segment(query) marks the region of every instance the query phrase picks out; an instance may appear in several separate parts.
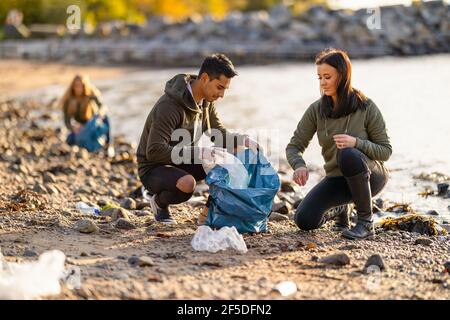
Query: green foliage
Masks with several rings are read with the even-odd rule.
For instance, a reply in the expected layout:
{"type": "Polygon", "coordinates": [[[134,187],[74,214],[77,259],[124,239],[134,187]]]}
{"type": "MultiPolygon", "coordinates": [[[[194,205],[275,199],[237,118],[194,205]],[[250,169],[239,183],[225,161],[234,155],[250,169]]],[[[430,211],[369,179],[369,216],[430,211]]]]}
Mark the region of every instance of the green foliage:
{"type": "Polygon", "coordinates": [[[175,19],[182,19],[194,14],[210,14],[216,17],[220,18],[224,16],[231,10],[239,10],[246,11],[266,9],[280,3],[286,3],[291,4],[293,9],[298,8],[307,8],[310,4],[325,3],[326,0],[234,0],[113,0],[4,0],[0,0],[0,22],[3,23],[9,10],[15,8],[23,11],[25,24],[42,23],[61,24],[65,22],[68,16],[66,11],[68,6],[73,5],[78,5],[81,10],[82,20],[93,24],[100,22],[118,19],[138,23],[145,22],[146,18],[152,15],[168,15],[175,19]]]}
{"type": "Polygon", "coordinates": [[[273,6],[283,1],[277,0],[248,0],[246,5],[244,9],[246,11],[252,11],[257,10],[268,9],[273,6]]]}
{"type": "Polygon", "coordinates": [[[0,22],[4,22],[9,11],[14,8],[22,11],[24,18],[24,24],[41,23],[64,23],[68,16],[66,12],[67,7],[74,4],[80,6],[81,10],[85,8],[83,0],[2,0],[0,3],[0,22]]]}

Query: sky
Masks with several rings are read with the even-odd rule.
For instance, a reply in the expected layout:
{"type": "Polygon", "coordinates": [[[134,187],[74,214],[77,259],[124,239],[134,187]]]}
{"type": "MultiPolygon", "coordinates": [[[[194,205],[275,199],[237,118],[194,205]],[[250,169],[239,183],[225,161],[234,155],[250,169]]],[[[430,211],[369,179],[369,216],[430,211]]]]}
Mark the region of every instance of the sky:
{"type": "MultiPolygon", "coordinates": [[[[355,9],[375,7],[397,4],[409,5],[414,1],[410,0],[329,0],[329,4],[333,7],[338,8],[346,8],[355,9]]],[[[450,3],[450,0],[446,0],[444,1],[450,3]]]]}

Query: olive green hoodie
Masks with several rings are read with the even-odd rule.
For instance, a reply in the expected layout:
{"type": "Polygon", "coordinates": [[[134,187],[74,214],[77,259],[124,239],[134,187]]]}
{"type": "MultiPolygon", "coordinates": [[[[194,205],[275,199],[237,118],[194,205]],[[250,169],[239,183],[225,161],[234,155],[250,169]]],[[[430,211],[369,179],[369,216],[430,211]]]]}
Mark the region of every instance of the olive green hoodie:
{"type": "Polygon", "coordinates": [[[336,162],[337,147],[332,137],[337,134],[347,134],[357,138],[356,143],[356,148],[373,160],[378,161],[383,167],[383,162],[388,160],[392,153],[392,148],[383,117],[380,111],[373,101],[368,100],[368,107],[364,110],[359,110],[347,116],[338,118],[324,118],[319,114],[320,99],[310,106],[306,111],[298,124],[293,136],[286,148],[286,152],[287,160],[294,170],[306,165],[302,155],[309,144],[315,133],[317,133],[319,143],[322,148],[322,155],[325,161],[324,168],[327,176],[343,176],[336,162]]]}
{"type": "MultiPolygon", "coordinates": [[[[156,166],[161,165],[172,164],[172,152],[175,146],[179,144],[179,140],[173,141],[171,138],[172,133],[177,129],[186,129],[190,135],[190,140],[188,146],[192,147],[196,145],[203,132],[210,135],[210,129],[216,129],[220,131],[224,138],[222,143],[216,145],[224,147],[227,140],[231,138],[236,146],[238,143],[238,138],[243,136],[229,133],[222,124],[217,114],[214,103],[209,103],[204,100],[202,106],[198,106],[195,102],[187,86],[187,84],[196,79],[196,75],[179,74],[167,82],[165,88],[165,92],[155,104],[148,116],[142,133],[137,151],[137,156],[139,175],[141,176],[156,166]],[[196,133],[194,137],[194,130],[196,133]]],[[[183,157],[184,152],[190,152],[190,156],[191,161],[199,158],[199,149],[181,149],[176,153],[183,157]]]]}

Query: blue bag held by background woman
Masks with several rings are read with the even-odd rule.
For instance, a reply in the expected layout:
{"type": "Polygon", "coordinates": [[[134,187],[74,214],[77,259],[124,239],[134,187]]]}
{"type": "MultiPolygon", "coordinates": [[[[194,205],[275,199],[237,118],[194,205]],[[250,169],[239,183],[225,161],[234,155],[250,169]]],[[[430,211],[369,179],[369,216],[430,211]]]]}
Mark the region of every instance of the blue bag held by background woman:
{"type": "Polygon", "coordinates": [[[108,117],[106,116],[102,117],[95,115],[92,119],[88,121],[85,125],[75,137],[75,144],[86,149],[90,152],[94,152],[99,150],[103,148],[107,144],[108,144],[110,139],[109,134],[110,129],[108,117]]]}

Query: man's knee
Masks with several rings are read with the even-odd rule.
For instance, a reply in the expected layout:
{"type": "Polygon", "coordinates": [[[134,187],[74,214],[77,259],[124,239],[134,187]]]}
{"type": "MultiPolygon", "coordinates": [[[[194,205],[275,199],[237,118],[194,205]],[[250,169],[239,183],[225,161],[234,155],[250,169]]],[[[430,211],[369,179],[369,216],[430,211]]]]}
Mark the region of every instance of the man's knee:
{"type": "Polygon", "coordinates": [[[196,186],[196,182],[195,178],[191,175],[187,175],[178,179],[176,185],[177,189],[178,189],[183,192],[189,194],[194,192],[196,186]]]}

